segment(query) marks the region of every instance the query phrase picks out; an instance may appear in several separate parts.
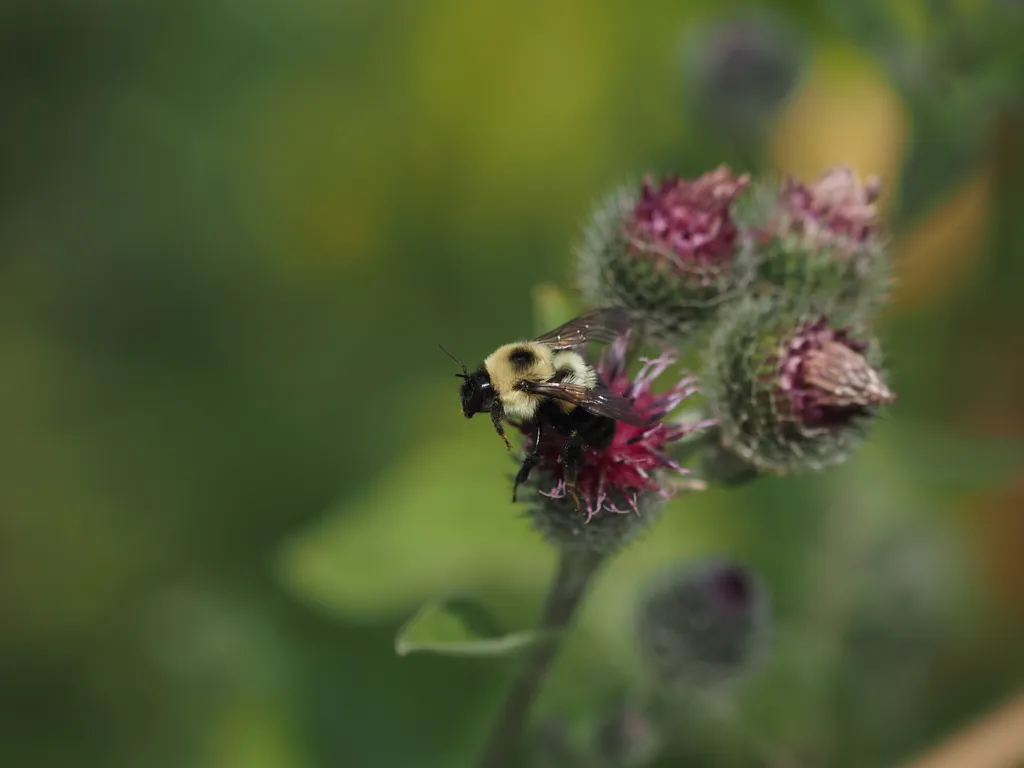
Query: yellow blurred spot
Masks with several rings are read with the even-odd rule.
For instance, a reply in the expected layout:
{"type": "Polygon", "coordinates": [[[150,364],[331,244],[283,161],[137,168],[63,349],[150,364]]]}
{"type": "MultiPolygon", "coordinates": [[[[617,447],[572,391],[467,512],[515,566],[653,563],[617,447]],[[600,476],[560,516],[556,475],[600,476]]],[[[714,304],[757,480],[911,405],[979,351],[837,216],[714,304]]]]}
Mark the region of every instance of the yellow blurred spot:
{"type": "Polygon", "coordinates": [[[861,175],[877,174],[882,177],[884,189],[879,203],[883,208],[891,197],[908,136],[909,124],[906,109],[885,77],[872,63],[844,50],[836,50],[823,55],[812,67],[809,77],[795,92],[780,119],[772,143],[772,156],[777,172],[810,181],[829,167],[840,164],[848,165],[861,175]]]}
{"type": "Polygon", "coordinates": [[[991,168],[986,165],[979,169],[948,199],[939,205],[896,245],[894,254],[897,270],[897,283],[893,301],[898,309],[916,308],[941,299],[961,284],[972,263],[981,252],[987,232],[987,209],[991,192],[991,168]]]}

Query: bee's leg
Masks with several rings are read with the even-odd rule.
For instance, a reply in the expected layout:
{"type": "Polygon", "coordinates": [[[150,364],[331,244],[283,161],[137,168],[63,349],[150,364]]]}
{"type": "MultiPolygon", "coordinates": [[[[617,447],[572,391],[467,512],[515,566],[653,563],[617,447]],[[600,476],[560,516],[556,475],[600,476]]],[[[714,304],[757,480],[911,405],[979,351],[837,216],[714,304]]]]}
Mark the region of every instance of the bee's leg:
{"type": "Polygon", "coordinates": [[[533,450],[527,454],[515,478],[512,497],[513,504],[516,500],[516,495],[518,486],[527,480],[533,468],[540,460],[540,450],[542,434],[542,425],[539,419],[536,423],[533,450]]]}
{"type": "Polygon", "coordinates": [[[502,422],[504,418],[504,410],[501,401],[496,397],[490,410],[491,419],[495,429],[504,442],[508,450],[511,451],[512,447],[506,435],[502,422]]]}
{"type": "Polygon", "coordinates": [[[562,447],[562,454],[566,491],[573,499],[578,511],[582,511],[582,504],[577,485],[579,473],[585,461],[585,441],[574,431],[562,447]]]}

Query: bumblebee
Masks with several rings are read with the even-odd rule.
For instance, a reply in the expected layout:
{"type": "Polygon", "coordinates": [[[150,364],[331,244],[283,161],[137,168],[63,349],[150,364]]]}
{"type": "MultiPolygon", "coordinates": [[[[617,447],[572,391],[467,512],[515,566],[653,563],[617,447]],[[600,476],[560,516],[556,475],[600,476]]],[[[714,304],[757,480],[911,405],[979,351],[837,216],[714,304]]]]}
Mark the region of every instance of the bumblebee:
{"type": "Polygon", "coordinates": [[[612,391],[578,350],[590,342],[609,343],[630,328],[629,314],[623,309],[609,308],[596,310],[580,316],[534,339],[506,344],[491,353],[475,371],[470,373],[461,361],[442,347],[443,351],[462,366],[460,396],[463,413],[467,419],[478,413],[489,413],[495,429],[511,451],[502,421],[507,419],[530,425],[534,431],[533,451],[526,455],[515,478],[512,497],[515,502],[517,487],[526,480],[539,461],[543,435],[550,429],[565,438],[561,451],[567,492],[580,504],[575,482],[584,463],[587,446],[599,450],[608,446],[614,437],[618,421],[642,428],[647,423],[630,399],[612,391]]]}

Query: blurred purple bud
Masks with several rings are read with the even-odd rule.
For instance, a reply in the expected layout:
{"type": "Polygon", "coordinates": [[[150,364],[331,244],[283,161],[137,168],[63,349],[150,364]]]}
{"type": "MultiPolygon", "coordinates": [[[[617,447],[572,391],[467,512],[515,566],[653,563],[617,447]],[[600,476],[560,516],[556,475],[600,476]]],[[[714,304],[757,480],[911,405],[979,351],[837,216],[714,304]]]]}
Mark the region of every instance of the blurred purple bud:
{"type": "Polygon", "coordinates": [[[804,59],[804,47],[802,38],[780,18],[761,12],[740,19],[734,17],[699,26],[686,38],[684,66],[690,100],[688,111],[708,130],[723,133],[734,140],[750,141],[764,134],[765,125],[777,112],[799,79],[804,59]]]}
{"type": "Polygon", "coordinates": [[[711,559],[695,564],[688,564],[671,569],[656,582],[642,603],[638,619],[638,641],[641,655],[653,679],[667,688],[681,691],[711,687],[734,681],[747,672],[758,659],[766,642],[770,621],[770,606],[766,590],[755,574],[742,564],[727,559],[711,559]]]}

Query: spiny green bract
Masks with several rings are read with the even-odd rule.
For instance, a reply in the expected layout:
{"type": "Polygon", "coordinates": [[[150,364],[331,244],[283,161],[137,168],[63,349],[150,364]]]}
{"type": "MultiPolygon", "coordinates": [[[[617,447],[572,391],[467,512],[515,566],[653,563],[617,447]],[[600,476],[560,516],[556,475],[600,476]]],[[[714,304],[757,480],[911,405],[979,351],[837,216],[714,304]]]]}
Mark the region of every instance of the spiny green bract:
{"type": "Polygon", "coordinates": [[[586,513],[578,510],[571,498],[550,498],[540,493],[537,489],[528,487],[523,494],[527,507],[526,514],[532,525],[550,544],[564,551],[577,551],[605,555],[611,555],[626,546],[641,535],[660,519],[666,501],[654,492],[646,492],[637,497],[637,510],[620,513],[606,513],[588,520],[586,513]]]}
{"type": "Polygon", "coordinates": [[[865,438],[879,406],[895,401],[879,373],[881,354],[877,340],[862,326],[850,321],[854,314],[823,300],[773,291],[749,297],[729,308],[706,351],[704,385],[717,426],[721,448],[748,463],[760,472],[781,475],[807,470],[819,470],[844,462],[865,438]]]}

